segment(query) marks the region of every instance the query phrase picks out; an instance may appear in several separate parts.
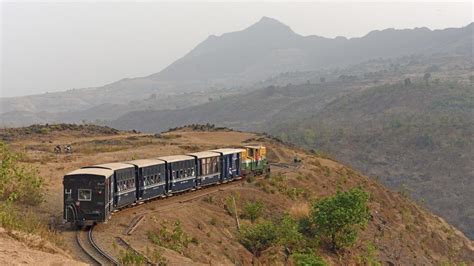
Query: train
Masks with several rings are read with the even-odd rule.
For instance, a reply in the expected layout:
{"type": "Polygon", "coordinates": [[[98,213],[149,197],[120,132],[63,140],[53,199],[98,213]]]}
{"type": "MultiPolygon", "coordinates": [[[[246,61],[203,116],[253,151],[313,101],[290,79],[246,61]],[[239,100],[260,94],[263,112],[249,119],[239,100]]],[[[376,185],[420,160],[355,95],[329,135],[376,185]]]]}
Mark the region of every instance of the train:
{"type": "Polygon", "coordinates": [[[253,145],[240,148],[223,148],[179,155],[173,155],[147,159],[141,159],[122,162],[116,162],[86,166],[66,174],[63,179],[64,195],[64,222],[80,227],[102,223],[106,223],[111,217],[112,213],[137,204],[159,198],[169,197],[175,194],[195,190],[208,186],[221,184],[251,176],[264,175],[270,175],[270,165],[267,159],[267,151],[265,146],[259,145],[253,145]]]}

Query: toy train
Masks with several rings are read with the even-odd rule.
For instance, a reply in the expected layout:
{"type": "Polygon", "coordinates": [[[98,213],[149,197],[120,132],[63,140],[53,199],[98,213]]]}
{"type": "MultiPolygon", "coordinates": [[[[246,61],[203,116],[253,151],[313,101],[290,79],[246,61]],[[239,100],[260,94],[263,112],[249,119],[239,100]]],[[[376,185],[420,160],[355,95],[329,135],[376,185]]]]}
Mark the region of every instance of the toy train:
{"type": "Polygon", "coordinates": [[[232,149],[226,148],[179,155],[104,164],[89,166],[73,171],[65,175],[63,180],[64,192],[64,218],[66,222],[79,226],[89,225],[107,222],[113,212],[132,205],[160,197],[166,197],[181,192],[197,189],[203,187],[227,182],[252,175],[269,174],[270,170],[264,146],[246,146],[241,149],[232,149]]]}

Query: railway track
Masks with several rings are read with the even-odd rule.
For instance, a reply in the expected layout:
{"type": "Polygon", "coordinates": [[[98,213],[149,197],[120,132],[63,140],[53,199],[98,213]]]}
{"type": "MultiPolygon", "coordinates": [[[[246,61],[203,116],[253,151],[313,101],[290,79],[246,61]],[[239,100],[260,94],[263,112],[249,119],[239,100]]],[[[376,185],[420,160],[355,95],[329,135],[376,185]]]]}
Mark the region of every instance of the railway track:
{"type": "Polygon", "coordinates": [[[99,247],[95,242],[93,236],[93,230],[94,226],[90,226],[88,230],[83,230],[85,229],[78,230],[76,236],[76,240],[81,249],[84,251],[93,262],[99,265],[119,265],[118,261],[113,258],[99,247]]]}

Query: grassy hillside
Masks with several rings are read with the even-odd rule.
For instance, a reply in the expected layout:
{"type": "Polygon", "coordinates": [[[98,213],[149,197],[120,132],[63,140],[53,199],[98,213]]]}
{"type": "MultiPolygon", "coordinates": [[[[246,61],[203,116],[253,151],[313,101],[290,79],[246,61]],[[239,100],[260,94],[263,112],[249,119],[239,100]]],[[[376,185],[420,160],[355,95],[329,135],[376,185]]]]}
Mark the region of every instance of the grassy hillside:
{"type": "Polygon", "coordinates": [[[271,131],[284,139],[317,151],[330,154],[367,174],[378,177],[383,183],[396,190],[404,191],[466,232],[470,237],[474,237],[474,197],[474,188],[472,166],[474,162],[474,90],[472,85],[453,82],[422,82],[406,86],[402,84],[375,87],[358,93],[347,95],[331,103],[320,112],[291,122],[274,126],[271,131]]]}

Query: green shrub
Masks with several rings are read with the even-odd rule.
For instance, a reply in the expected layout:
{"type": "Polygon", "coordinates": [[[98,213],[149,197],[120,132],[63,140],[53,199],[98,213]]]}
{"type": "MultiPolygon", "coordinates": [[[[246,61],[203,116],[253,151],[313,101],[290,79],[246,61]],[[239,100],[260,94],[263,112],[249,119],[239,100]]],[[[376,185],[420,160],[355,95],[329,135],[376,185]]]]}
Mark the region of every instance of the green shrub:
{"type": "Polygon", "coordinates": [[[361,227],[366,225],[370,215],[367,203],[368,203],[369,194],[360,189],[356,188],[346,192],[338,191],[336,195],[325,199],[312,205],[311,217],[319,233],[330,240],[333,250],[340,248],[348,247],[354,244],[357,239],[358,232],[361,227]]]}
{"type": "Polygon", "coordinates": [[[262,214],[264,209],[264,204],[261,202],[257,201],[253,202],[251,201],[247,201],[244,206],[243,211],[243,217],[249,219],[252,223],[256,222],[254,221],[259,218],[262,214]]]}
{"type": "Polygon", "coordinates": [[[249,225],[243,225],[240,230],[239,239],[240,243],[243,245],[256,256],[259,256],[262,251],[268,248],[276,243],[278,237],[275,226],[271,221],[263,221],[257,224],[249,225]]]}
{"type": "Polygon", "coordinates": [[[314,253],[309,252],[307,253],[296,253],[292,254],[290,258],[294,263],[297,266],[325,266],[327,265],[325,261],[321,258],[320,257],[315,255],[314,253]]]}
{"type": "Polygon", "coordinates": [[[304,238],[303,234],[299,230],[299,225],[297,221],[288,215],[285,215],[278,224],[277,229],[278,239],[278,243],[283,246],[287,249],[291,251],[301,249],[304,245],[304,238]]]}
{"type": "Polygon", "coordinates": [[[173,228],[168,228],[168,221],[163,221],[160,225],[159,231],[149,231],[147,234],[149,240],[156,245],[165,247],[176,251],[180,253],[183,253],[184,248],[187,248],[192,239],[182,228],[180,221],[176,221],[173,225],[173,228]]]}
{"type": "Polygon", "coordinates": [[[14,202],[19,202],[32,205],[37,205],[43,202],[44,197],[43,190],[44,179],[38,174],[38,170],[30,166],[20,164],[21,154],[11,151],[7,145],[0,141],[0,200],[14,202]]]}
{"type": "Polygon", "coordinates": [[[146,260],[144,256],[140,254],[137,253],[131,249],[128,249],[124,251],[122,249],[119,253],[119,261],[121,265],[144,265],[146,264],[146,260]]]}

